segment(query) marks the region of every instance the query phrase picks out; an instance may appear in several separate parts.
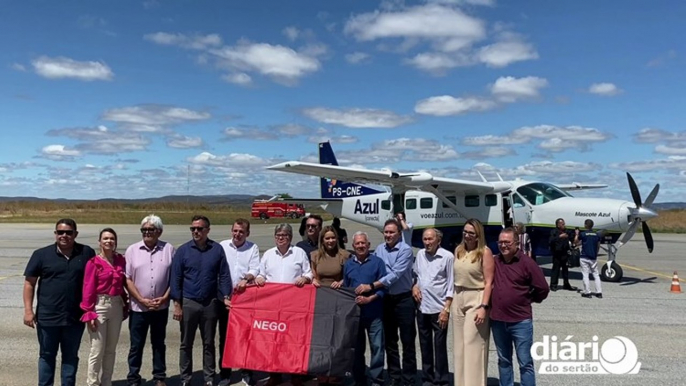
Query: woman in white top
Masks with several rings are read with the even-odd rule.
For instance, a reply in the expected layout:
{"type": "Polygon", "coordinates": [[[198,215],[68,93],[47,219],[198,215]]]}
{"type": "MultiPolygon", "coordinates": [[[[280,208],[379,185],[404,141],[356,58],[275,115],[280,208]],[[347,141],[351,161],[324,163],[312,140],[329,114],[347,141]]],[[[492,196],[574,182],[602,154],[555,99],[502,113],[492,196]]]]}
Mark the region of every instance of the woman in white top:
{"type": "Polygon", "coordinates": [[[454,276],[455,286],[451,308],[454,340],[453,350],[454,358],[454,386],[485,386],[487,381],[487,374],[489,339],[490,338],[488,312],[495,266],[493,255],[491,251],[486,245],[483,225],[476,219],[468,219],[464,225],[462,242],[458,245],[455,251],[454,276]]]}

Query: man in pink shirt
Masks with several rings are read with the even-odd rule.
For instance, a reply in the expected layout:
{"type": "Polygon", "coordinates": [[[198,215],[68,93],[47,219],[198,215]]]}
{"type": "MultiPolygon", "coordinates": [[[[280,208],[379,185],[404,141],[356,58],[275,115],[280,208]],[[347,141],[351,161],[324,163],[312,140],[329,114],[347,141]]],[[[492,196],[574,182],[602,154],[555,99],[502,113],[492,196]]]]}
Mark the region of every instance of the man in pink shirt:
{"type": "Polygon", "coordinates": [[[149,215],[141,221],[142,240],[128,247],[126,251],[126,282],[128,291],[131,296],[131,311],[129,319],[130,337],[130,349],[128,357],[129,371],[127,377],[128,385],[137,386],[142,384],[140,371],[147,334],[150,329],[153,356],[153,377],[155,386],[165,386],[166,373],[165,344],[166,331],[170,293],[170,273],[172,261],[175,251],[172,245],[159,239],[163,231],[163,222],[157,215],[149,215]]]}

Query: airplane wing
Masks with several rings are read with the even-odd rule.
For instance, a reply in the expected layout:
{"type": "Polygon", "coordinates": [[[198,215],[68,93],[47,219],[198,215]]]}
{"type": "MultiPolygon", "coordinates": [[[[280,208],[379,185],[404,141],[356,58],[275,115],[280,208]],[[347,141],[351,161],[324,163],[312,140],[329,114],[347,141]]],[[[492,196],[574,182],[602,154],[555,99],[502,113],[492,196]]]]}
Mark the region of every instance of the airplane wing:
{"type": "Polygon", "coordinates": [[[574,182],[570,184],[556,184],[554,185],[561,189],[565,191],[577,190],[598,189],[605,188],[609,185],[599,184],[588,184],[576,183],[574,182]]]}
{"type": "Polygon", "coordinates": [[[511,189],[511,184],[503,181],[493,182],[484,182],[435,177],[427,172],[406,173],[345,167],[340,166],[293,161],[288,161],[266,168],[272,170],[333,179],[350,182],[384,185],[402,189],[419,189],[431,191],[455,192],[459,194],[473,194],[502,192],[511,189]]]}

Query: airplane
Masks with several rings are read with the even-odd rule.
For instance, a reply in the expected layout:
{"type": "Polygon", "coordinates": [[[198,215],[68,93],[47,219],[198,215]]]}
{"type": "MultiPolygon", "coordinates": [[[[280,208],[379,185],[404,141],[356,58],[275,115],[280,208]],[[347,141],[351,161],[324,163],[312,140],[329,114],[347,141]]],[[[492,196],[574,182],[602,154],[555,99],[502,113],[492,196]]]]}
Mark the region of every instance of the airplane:
{"type": "Polygon", "coordinates": [[[443,232],[443,246],[452,251],[460,241],[464,222],[470,218],[477,218],[484,224],[486,238],[492,250],[497,251],[496,241],[501,230],[518,222],[525,224],[532,243],[532,249],[537,256],[550,255],[549,238],[557,218],[564,218],[568,230],[577,227],[584,229],[584,220],[593,219],[595,230],[603,230],[605,235],[602,248],[608,253],[608,262],[601,268],[601,280],[613,282],[621,281],[623,270],[616,260],[618,249],[632,238],[640,224],[649,253],[653,251],[654,244],[651,232],[646,221],[658,216],[650,207],[659,192],[659,183],[654,187],[645,201],[641,201],[640,193],[632,175],[626,173],[633,202],[604,198],[580,198],[571,196],[567,191],[604,188],[602,184],[554,184],[538,181],[513,180],[505,181],[498,175],[499,180],[489,182],[480,174],[482,181],[475,181],[438,177],[425,172],[403,173],[384,170],[372,170],[339,166],[330,143],[322,141],[319,145],[319,164],[289,160],[266,168],[270,170],[320,177],[321,199],[283,199],[284,201],[317,204],[332,215],[374,227],[382,231],[385,221],[394,217],[397,212],[404,211],[407,221],[413,223],[411,245],[423,249],[422,234],[424,228],[435,227],[443,232]],[[376,188],[366,185],[381,186],[376,188]]]}

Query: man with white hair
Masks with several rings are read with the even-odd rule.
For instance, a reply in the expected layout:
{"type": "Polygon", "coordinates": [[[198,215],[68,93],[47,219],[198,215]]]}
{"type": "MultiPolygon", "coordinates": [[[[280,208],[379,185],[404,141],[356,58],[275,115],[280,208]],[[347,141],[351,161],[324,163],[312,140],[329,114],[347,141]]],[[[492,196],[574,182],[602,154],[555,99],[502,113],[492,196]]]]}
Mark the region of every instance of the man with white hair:
{"type": "Polygon", "coordinates": [[[139,386],[142,382],[140,371],[146,339],[149,329],[151,337],[153,365],[153,378],[156,386],[164,386],[166,377],[166,348],[165,343],[170,293],[170,272],[175,249],[171,244],[159,239],[163,231],[163,224],[161,218],[152,214],[142,219],[140,229],[142,236],[142,240],[128,247],[125,254],[126,258],[126,286],[131,299],[131,311],[129,317],[130,341],[130,349],[128,357],[129,371],[127,377],[128,385],[139,386]]]}

